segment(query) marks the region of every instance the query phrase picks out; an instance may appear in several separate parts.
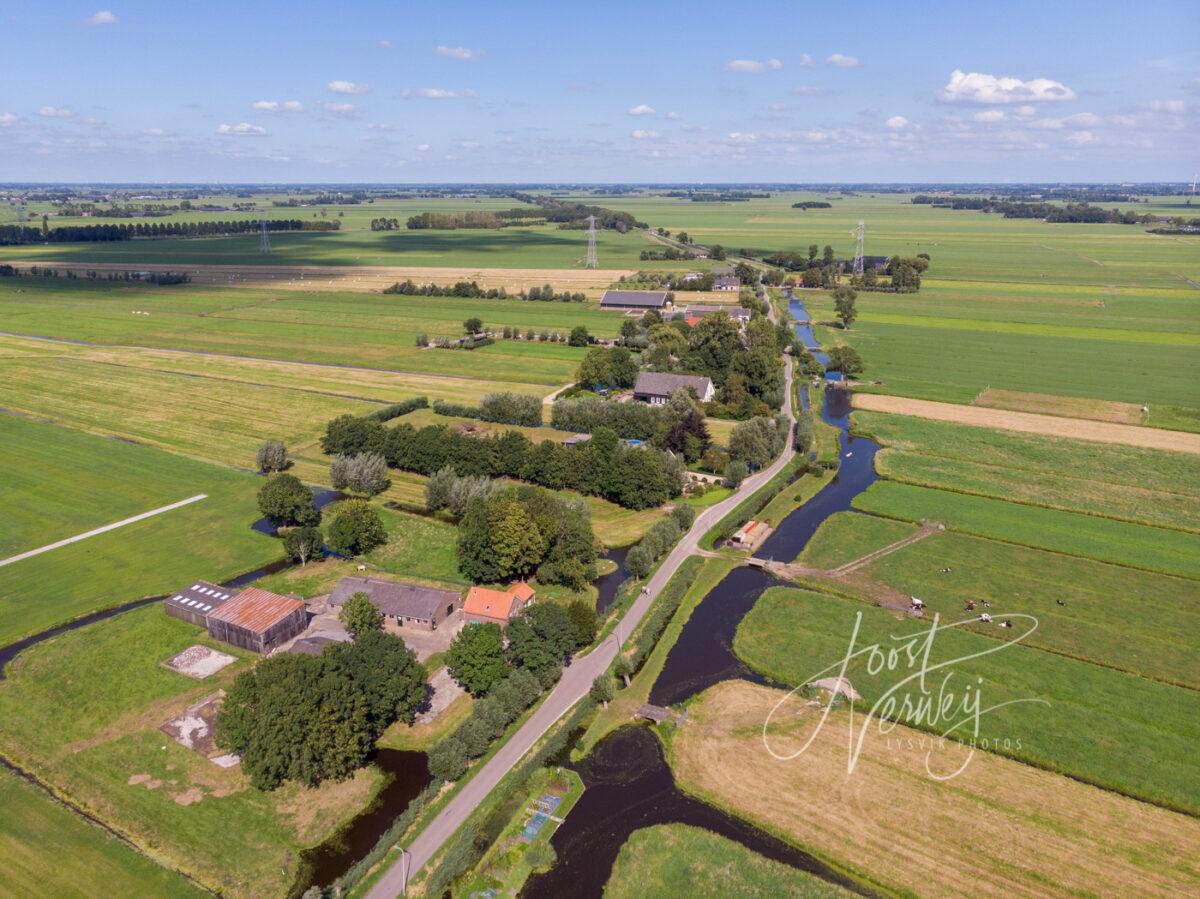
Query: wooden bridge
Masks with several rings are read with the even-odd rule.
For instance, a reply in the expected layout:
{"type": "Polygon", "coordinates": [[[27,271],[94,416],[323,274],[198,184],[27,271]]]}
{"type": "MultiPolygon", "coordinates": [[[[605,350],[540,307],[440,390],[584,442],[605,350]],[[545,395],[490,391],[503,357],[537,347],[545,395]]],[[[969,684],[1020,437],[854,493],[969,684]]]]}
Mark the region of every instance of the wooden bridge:
{"type": "Polygon", "coordinates": [[[652,721],[656,724],[660,724],[666,721],[672,721],[676,727],[680,725],[685,715],[669,708],[646,703],[638,708],[635,717],[652,721]]]}

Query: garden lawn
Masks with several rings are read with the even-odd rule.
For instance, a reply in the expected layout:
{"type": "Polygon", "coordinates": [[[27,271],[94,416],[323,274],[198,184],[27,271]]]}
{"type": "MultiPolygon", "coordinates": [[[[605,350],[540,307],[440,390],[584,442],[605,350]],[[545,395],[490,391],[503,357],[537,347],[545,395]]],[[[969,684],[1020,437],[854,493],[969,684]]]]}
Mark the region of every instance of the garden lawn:
{"type": "Polygon", "coordinates": [[[82,899],[95,895],[92,886],[100,883],[111,896],[138,896],[202,897],[208,894],[173,871],[163,867],[70,810],[9,771],[0,771],[0,806],[6,811],[0,823],[0,863],[4,870],[5,892],[11,895],[39,895],[82,899]]]}
{"type": "MultiPolygon", "coordinates": [[[[940,627],[932,642],[928,665],[932,669],[927,689],[936,708],[942,695],[953,698],[953,710],[934,720],[914,721],[895,712],[893,719],[942,735],[965,716],[960,707],[968,684],[986,710],[980,717],[977,735],[969,723],[949,734],[950,738],[987,740],[1000,754],[1137,798],[1194,815],[1200,812],[1200,780],[1196,776],[1192,747],[1200,737],[1200,694],[1017,644],[1005,644],[961,629],[940,627]]],[[[921,656],[931,622],[803,590],[773,588],[765,593],[738,627],[734,650],[750,666],[785,684],[802,685],[816,678],[836,675],[848,652],[859,614],[862,618],[853,644],[857,651],[876,645],[901,652],[900,664],[867,673],[865,653],[852,660],[845,673],[868,707],[896,688],[895,707],[922,699],[918,683],[900,684],[920,668],[919,661],[911,666],[903,659],[910,635],[921,656]]],[[[1015,617],[1014,633],[1018,635],[1031,627],[1027,618],[1015,617]]]]}
{"type": "Polygon", "coordinates": [[[20,654],[0,692],[0,752],[34,773],[64,795],[124,833],[151,856],[194,877],[214,891],[237,896],[278,896],[286,892],[301,848],[318,842],[340,822],[368,803],[381,778],[375,768],[364,769],[349,780],[312,790],[291,784],[266,794],[251,788],[240,766],[224,770],[156,729],[201,698],[228,687],[235,675],[248,667],[251,654],[210,642],[199,628],[166,616],[157,604],[67,633],[20,654]],[[200,683],[161,666],[163,661],[196,642],[213,645],[238,657],[238,662],[200,683]]]}
{"type": "Polygon", "coordinates": [[[1200,537],[1194,534],[1074,513],[880,480],[852,502],[856,509],[907,521],[927,520],[946,524],[951,529],[994,539],[1146,570],[1200,579],[1200,537]]]}
{"type": "Polygon", "coordinates": [[[249,474],[170,455],[148,447],[120,443],[47,424],[0,418],[0,433],[21,448],[21,459],[10,468],[18,497],[7,517],[9,540],[24,548],[67,537],[122,517],[202,493],[208,498],[0,568],[0,645],[92,611],[167,592],[200,577],[217,583],[282,557],[280,542],[251,530],[250,525],[259,517],[255,498],[262,481],[249,474]],[[33,517],[37,524],[26,525],[28,503],[38,510],[44,498],[47,518],[33,517]],[[104,513],[104,500],[111,494],[117,513],[104,513]],[[78,491],[78,505],[73,507],[68,482],[78,491]]]}
{"type": "Polygon", "coordinates": [[[682,895],[699,899],[723,899],[734,896],[744,899],[774,899],[785,896],[797,898],[850,896],[850,892],[807,873],[761,856],[736,842],[701,828],[678,824],[668,824],[635,830],[621,849],[604,890],[604,899],[665,899],[682,895]]]}

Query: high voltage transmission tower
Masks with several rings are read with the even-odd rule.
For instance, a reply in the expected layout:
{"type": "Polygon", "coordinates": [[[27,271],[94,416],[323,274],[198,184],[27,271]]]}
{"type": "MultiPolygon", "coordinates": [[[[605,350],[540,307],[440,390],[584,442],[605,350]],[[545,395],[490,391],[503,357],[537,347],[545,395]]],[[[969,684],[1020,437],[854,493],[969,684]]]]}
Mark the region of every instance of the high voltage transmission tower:
{"type": "Polygon", "coordinates": [[[260,252],[268,256],[272,251],[269,236],[266,225],[265,219],[260,213],[260,252]]]}
{"type": "Polygon", "coordinates": [[[856,248],[852,271],[853,274],[861,276],[864,271],[864,250],[865,220],[860,220],[856,229],[850,233],[856,237],[856,248]]]}
{"type": "Polygon", "coordinates": [[[588,241],[587,257],[585,267],[594,269],[598,267],[597,251],[596,246],[596,217],[593,215],[588,217],[588,229],[587,233],[588,241]]]}

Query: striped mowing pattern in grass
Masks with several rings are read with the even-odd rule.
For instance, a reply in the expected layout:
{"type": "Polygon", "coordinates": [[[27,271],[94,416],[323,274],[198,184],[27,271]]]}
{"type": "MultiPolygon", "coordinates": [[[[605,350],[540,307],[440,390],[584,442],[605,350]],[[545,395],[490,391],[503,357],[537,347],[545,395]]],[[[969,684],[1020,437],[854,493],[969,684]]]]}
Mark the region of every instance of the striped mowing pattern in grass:
{"type": "Polygon", "coordinates": [[[1146,570],[1200,579],[1200,538],[1193,534],[1074,513],[1006,502],[1000,500],[890,482],[879,481],[853,501],[854,508],[906,521],[930,520],[945,523],[949,528],[989,538],[1146,570]]]}

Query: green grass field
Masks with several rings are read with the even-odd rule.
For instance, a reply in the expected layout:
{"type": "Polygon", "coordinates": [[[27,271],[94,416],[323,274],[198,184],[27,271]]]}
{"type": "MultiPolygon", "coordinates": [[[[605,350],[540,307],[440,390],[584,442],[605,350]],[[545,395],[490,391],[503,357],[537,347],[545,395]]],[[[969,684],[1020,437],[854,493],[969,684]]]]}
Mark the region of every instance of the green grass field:
{"type": "Polygon", "coordinates": [[[443,375],[468,375],[495,381],[527,382],[560,386],[567,382],[585,351],[558,343],[504,341],[473,351],[417,348],[416,335],[459,337],[466,319],[478,316],[489,328],[515,327],[566,333],[580,323],[597,336],[615,336],[622,316],[600,310],[598,304],[386,295],[364,292],[314,292],[180,285],[171,288],[73,280],[21,278],[0,282],[0,313],[7,331],[114,345],[156,347],[297,361],[352,365],[443,375]]]}
{"type": "Polygon", "coordinates": [[[722,899],[733,896],[743,899],[773,899],[784,896],[796,898],[849,896],[848,892],[811,875],[757,854],[738,843],[703,829],[680,824],[670,824],[644,828],[633,832],[621,849],[603,893],[605,899],[662,899],[682,895],[704,899],[722,899]]]}
{"type": "Polygon", "coordinates": [[[155,863],[131,847],[75,814],[14,774],[0,770],[0,804],[5,811],[0,827],[0,855],[5,865],[5,892],[14,895],[47,895],[84,898],[93,895],[93,885],[100,883],[114,895],[137,896],[199,897],[207,894],[179,875],[155,863]]]}
{"type": "Polygon", "coordinates": [[[1200,579],[1200,556],[1197,552],[1198,537],[1194,534],[1158,528],[976,496],[880,480],[852,502],[856,509],[906,521],[930,520],[946,524],[951,529],[1003,541],[1135,568],[1200,579]]]}
{"type": "MultiPolygon", "coordinates": [[[[936,706],[942,694],[952,697],[954,709],[926,728],[940,734],[965,716],[960,707],[968,683],[977,692],[981,707],[990,710],[980,716],[978,739],[986,739],[990,750],[1138,798],[1194,814],[1200,810],[1200,787],[1190,749],[1200,737],[1200,694],[1021,645],[1003,645],[987,637],[956,628],[940,631],[933,641],[928,664],[948,663],[948,667],[932,672],[927,688],[936,706]]],[[[765,593],[738,628],[734,649],[751,667],[785,683],[800,685],[820,676],[835,675],[848,651],[857,613],[863,615],[854,647],[896,647],[902,656],[896,667],[868,670],[865,656],[852,660],[846,674],[868,707],[920,667],[908,665],[895,639],[928,633],[929,622],[804,590],[773,588],[765,593]]],[[[915,703],[921,693],[914,681],[895,695],[897,708],[908,694],[915,703]]],[[[952,735],[966,740],[973,736],[969,729],[952,735]]],[[[1017,618],[1016,629],[1027,629],[1028,624],[1017,618]]]]}
{"type": "MultiPolygon", "coordinates": [[[[129,836],[148,854],[227,895],[277,896],[288,883],[300,848],[318,842],[343,818],[367,804],[380,776],[369,768],[347,781],[310,790],[290,783],[268,794],[252,789],[240,768],[222,769],[157,730],[158,726],[183,712],[192,703],[224,687],[249,664],[250,654],[214,643],[240,661],[200,683],[161,666],[160,662],[193,644],[209,642],[199,628],[166,616],[157,604],[64,635],[26,651],[17,659],[0,694],[0,751],[54,785],[55,789],[129,836]]],[[[39,850],[30,865],[47,865],[39,850]]]]}
{"type": "MultiPolygon", "coordinates": [[[[966,599],[990,601],[993,618],[1010,612],[1037,616],[1039,628],[1022,642],[1032,646],[1171,683],[1200,688],[1200,653],[1190,636],[1200,630],[1200,582],[1100,563],[947,531],[936,534],[875,560],[860,573],[866,578],[922,599],[930,610],[951,621],[963,618],[966,599]]],[[[801,561],[815,567],[830,568],[893,543],[913,532],[910,524],[853,513],[838,513],[824,523],[801,555],[801,561]]],[[[834,581],[811,579],[809,585],[870,600],[870,584],[856,578],[834,581]]],[[[1007,639],[1014,632],[979,623],[970,629],[997,639],[1007,639]]]]}
{"type": "Polygon", "coordinates": [[[13,471],[12,511],[4,518],[4,543],[16,550],[33,548],[204,492],[209,498],[0,568],[0,645],[88,612],[175,589],[181,584],[199,577],[218,582],[282,557],[279,542],[249,529],[258,516],[255,496],[262,481],[251,475],[167,454],[152,448],[105,439],[73,430],[0,415],[0,443],[21,458],[13,471]]]}
{"type": "Polygon", "coordinates": [[[877,456],[876,469],[890,480],[963,492],[1168,528],[1200,532],[1200,469],[1187,454],[991,430],[902,416],[858,411],[853,415],[856,432],[868,434],[889,448],[877,456]]]}

